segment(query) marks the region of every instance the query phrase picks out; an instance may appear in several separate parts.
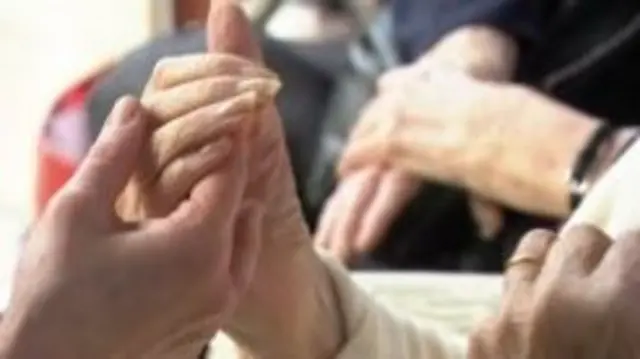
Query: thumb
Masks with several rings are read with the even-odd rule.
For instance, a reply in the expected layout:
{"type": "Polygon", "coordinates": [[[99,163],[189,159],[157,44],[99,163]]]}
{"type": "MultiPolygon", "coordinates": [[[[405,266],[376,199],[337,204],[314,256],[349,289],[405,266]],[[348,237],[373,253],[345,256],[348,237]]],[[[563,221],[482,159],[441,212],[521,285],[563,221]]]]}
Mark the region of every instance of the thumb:
{"type": "Polygon", "coordinates": [[[99,136],[76,172],[69,182],[68,187],[83,193],[85,199],[92,202],[93,206],[97,205],[111,211],[118,196],[122,191],[137,165],[144,143],[146,128],[142,109],[138,101],[131,97],[123,97],[116,103],[99,136]]]}
{"type": "Polygon", "coordinates": [[[263,57],[258,42],[253,33],[252,25],[241,6],[237,2],[237,0],[211,0],[211,2],[207,24],[207,44],[209,52],[219,52],[231,54],[243,57],[256,62],[262,62],[263,57]]]}

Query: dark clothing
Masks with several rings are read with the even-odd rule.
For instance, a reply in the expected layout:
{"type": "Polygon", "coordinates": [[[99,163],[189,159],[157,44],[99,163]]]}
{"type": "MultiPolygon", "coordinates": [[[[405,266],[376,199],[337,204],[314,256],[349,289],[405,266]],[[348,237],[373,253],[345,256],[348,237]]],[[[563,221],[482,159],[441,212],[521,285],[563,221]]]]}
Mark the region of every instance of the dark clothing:
{"type": "Polygon", "coordinates": [[[484,24],[496,27],[526,43],[537,42],[543,39],[545,29],[550,20],[557,11],[559,1],[539,0],[432,0],[425,1],[407,0],[392,0],[394,20],[396,25],[396,38],[399,49],[404,59],[410,61],[421,55],[444,35],[459,27],[474,24],[484,24]]]}
{"type": "Polygon", "coordinates": [[[421,54],[445,34],[461,26],[472,24],[486,24],[501,29],[519,40],[521,51],[518,80],[532,85],[575,107],[606,119],[616,125],[636,123],[639,110],[634,94],[640,83],[640,71],[635,70],[640,60],[640,2],[629,0],[432,0],[427,1],[405,0],[393,0],[398,47],[406,61],[411,61],[421,54]]]}
{"type": "MultiPolygon", "coordinates": [[[[531,85],[577,108],[602,117],[615,125],[633,123],[640,117],[638,103],[633,94],[640,81],[640,72],[635,71],[635,64],[640,63],[640,2],[619,0],[392,0],[396,45],[403,60],[408,63],[422,54],[445,34],[461,26],[472,24],[490,24],[514,36],[518,41],[521,52],[517,80],[531,85]]],[[[498,271],[523,233],[538,226],[554,226],[553,222],[509,211],[507,221],[507,228],[494,243],[478,242],[467,208],[465,193],[460,190],[429,185],[411,205],[390,231],[388,240],[373,255],[373,261],[394,268],[460,269],[498,271]]],[[[322,127],[327,115],[341,98],[348,98],[339,91],[350,91],[346,51],[343,44],[331,44],[318,47],[296,47],[263,37],[262,44],[267,64],[282,77],[284,88],[278,100],[297,182],[304,204],[309,185],[307,180],[321,137],[325,136],[322,127]]],[[[202,52],[205,48],[203,31],[189,31],[175,34],[151,42],[128,56],[98,85],[90,102],[90,111],[96,133],[117,97],[126,93],[139,94],[156,61],[162,57],[193,52],[202,52]]],[[[312,224],[317,213],[317,205],[306,212],[312,224]]],[[[358,112],[347,110],[348,118],[354,118],[358,112]]],[[[343,115],[328,114],[328,119],[339,117],[343,115]]]]}
{"type": "MultiPolygon", "coordinates": [[[[520,58],[516,80],[528,84],[573,107],[599,117],[615,126],[623,125],[640,124],[640,103],[635,94],[640,85],[640,71],[635,69],[640,61],[640,3],[632,0],[576,0],[572,1],[552,0],[393,0],[398,48],[406,61],[411,61],[422,54],[445,34],[461,26],[475,24],[491,25],[514,37],[520,46],[520,58]]],[[[480,268],[491,269],[496,250],[501,251],[504,257],[509,255],[522,234],[533,227],[543,226],[550,227],[555,225],[553,221],[537,218],[512,211],[508,211],[505,230],[499,235],[498,244],[479,244],[477,249],[472,250],[479,259],[480,268]]]]}

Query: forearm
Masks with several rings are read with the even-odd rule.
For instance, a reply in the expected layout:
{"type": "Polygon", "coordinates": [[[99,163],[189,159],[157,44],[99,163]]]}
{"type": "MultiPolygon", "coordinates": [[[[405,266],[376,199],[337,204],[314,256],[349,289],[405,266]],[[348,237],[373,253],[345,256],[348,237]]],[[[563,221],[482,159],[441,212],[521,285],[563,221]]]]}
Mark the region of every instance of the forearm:
{"type": "Polygon", "coordinates": [[[244,354],[243,358],[280,359],[298,358],[321,359],[333,358],[346,339],[341,309],[332,279],[326,268],[310,246],[302,247],[297,255],[289,259],[279,258],[277,263],[269,266],[270,276],[281,278],[284,287],[272,288],[269,298],[261,298],[261,302],[256,305],[249,303],[248,307],[256,309],[250,311],[239,308],[237,317],[232,320],[228,332],[244,354]]]}
{"type": "Polygon", "coordinates": [[[339,298],[340,307],[344,314],[345,328],[347,339],[338,354],[332,358],[341,359],[385,359],[389,358],[406,359],[428,358],[433,359],[442,359],[463,358],[466,352],[465,339],[428,321],[429,325],[421,326],[417,324],[422,318],[405,318],[395,314],[384,306],[378,303],[366,292],[353,282],[348,272],[331,258],[327,256],[324,260],[325,265],[330,272],[339,298]]]}
{"type": "Polygon", "coordinates": [[[426,66],[431,68],[439,66],[463,71],[477,78],[495,81],[507,81],[511,79],[514,73],[518,57],[518,47],[516,41],[509,35],[488,26],[473,25],[463,27],[453,31],[444,37],[417,61],[417,66],[426,66]]]}
{"type": "MultiPolygon", "coordinates": [[[[497,127],[493,136],[500,145],[493,147],[491,153],[486,154],[484,168],[476,171],[472,176],[473,180],[467,184],[472,190],[485,194],[509,206],[529,212],[561,218],[565,218],[571,213],[570,196],[570,175],[579,155],[601,122],[601,120],[549,99],[533,90],[518,86],[514,86],[504,94],[504,100],[495,106],[517,106],[503,112],[518,114],[517,118],[503,122],[502,128],[497,127]]],[[[615,159],[616,155],[632,135],[631,131],[615,131],[611,143],[602,151],[597,154],[595,171],[589,174],[586,183],[591,184],[608,169],[615,159]]],[[[500,109],[487,109],[493,113],[500,114],[500,109]]]]}
{"type": "Polygon", "coordinates": [[[385,359],[389,358],[408,359],[424,358],[437,359],[462,359],[466,353],[465,339],[434,325],[428,327],[420,326],[411,320],[394,315],[385,307],[377,303],[351,279],[348,272],[338,263],[327,255],[322,257],[320,262],[331,279],[331,290],[336,302],[334,310],[338,312],[342,321],[339,328],[327,326],[327,318],[321,317],[300,327],[304,332],[303,336],[298,335],[288,340],[277,342],[266,342],[260,351],[255,347],[245,349],[240,357],[244,359],[257,358],[311,358],[334,359],[385,359]],[[296,339],[308,344],[332,331],[343,333],[339,345],[330,352],[319,353],[306,349],[291,350],[286,348],[299,348],[296,339]]]}

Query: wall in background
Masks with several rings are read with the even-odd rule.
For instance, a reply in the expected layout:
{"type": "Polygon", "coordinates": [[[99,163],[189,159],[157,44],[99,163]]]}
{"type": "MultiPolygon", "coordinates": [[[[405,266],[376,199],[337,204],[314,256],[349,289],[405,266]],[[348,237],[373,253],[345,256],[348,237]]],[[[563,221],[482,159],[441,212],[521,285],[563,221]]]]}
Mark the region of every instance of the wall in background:
{"type": "Polygon", "coordinates": [[[0,43],[3,47],[0,58],[0,153],[0,236],[3,222],[28,219],[32,214],[35,143],[42,122],[56,96],[66,87],[102,64],[146,40],[155,32],[164,30],[168,26],[167,19],[173,18],[166,6],[170,1],[156,0],[36,0],[28,1],[0,0],[0,43]]]}

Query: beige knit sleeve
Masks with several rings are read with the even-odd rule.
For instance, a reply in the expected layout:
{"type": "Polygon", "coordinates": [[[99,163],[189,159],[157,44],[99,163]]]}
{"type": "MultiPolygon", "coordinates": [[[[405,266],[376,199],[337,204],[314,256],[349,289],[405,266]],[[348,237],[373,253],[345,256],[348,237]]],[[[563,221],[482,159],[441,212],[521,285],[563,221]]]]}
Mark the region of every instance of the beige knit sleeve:
{"type": "Polygon", "coordinates": [[[429,324],[415,321],[397,314],[371,298],[369,294],[352,280],[345,269],[327,256],[322,257],[333,278],[335,285],[335,291],[339,298],[346,328],[347,341],[335,359],[453,359],[464,358],[466,354],[466,339],[457,334],[448,331],[435,323],[429,324]]]}

